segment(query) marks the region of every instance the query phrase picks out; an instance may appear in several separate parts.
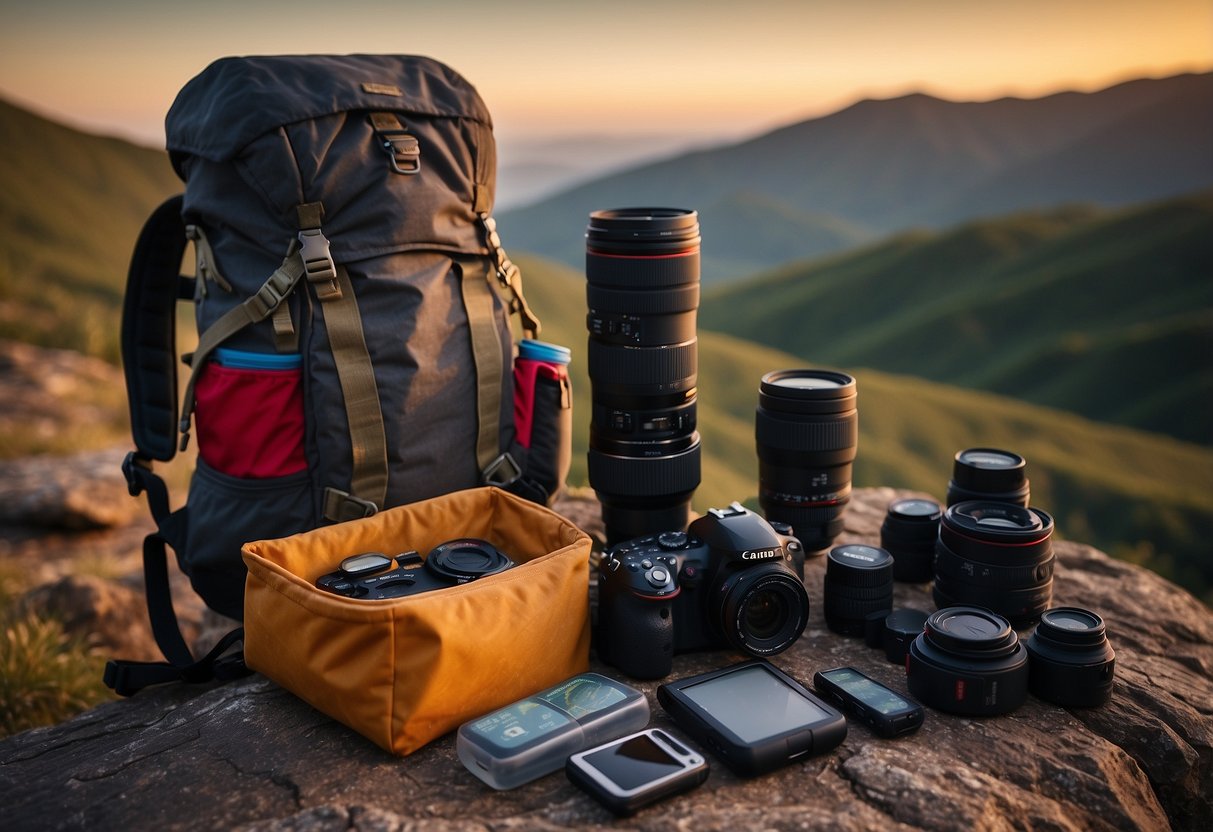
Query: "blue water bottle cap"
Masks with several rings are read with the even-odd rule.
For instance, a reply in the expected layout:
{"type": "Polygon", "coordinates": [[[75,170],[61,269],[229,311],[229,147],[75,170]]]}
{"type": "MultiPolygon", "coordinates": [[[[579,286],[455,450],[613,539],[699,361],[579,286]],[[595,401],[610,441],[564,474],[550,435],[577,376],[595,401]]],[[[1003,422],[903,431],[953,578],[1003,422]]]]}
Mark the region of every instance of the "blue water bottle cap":
{"type": "Polygon", "coordinates": [[[519,359],[532,360],[563,365],[569,364],[571,360],[571,350],[566,347],[536,340],[524,339],[519,343],[519,359]]]}

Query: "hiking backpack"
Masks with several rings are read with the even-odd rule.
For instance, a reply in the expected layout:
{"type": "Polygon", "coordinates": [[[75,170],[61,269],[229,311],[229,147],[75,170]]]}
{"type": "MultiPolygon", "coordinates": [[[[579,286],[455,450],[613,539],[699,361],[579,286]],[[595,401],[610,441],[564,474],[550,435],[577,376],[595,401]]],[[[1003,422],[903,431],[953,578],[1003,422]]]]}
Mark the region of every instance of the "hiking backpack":
{"type": "Polygon", "coordinates": [[[131,263],[123,315],[122,348],[135,448],[123,465],[132,495],[146,492],[158,529],[144,541],[146,589],[153,634],[170,664],[110,662],[106,683],[124,695],[156,682],[238,674],[240,662],[213,662],[240,637],[233,634],[196,662],[179,631],[169,592],[165,545],[209,607],[231,618],[242,619],[245,568],[239,552],[246,541],[282,537],[323,525],[368,516],[381,509],[483,484],[494,484],[540,503],[550,501],[568,469],[566,413],[570,405],[567,372],[531,386],[546,416],[527,421],[521,442],[514,422],[516,404],[510,312],[519,314],[523,333],[533,339],[540,327],[523,298],[518,270],[505,255],[491,217],[497,162],[489,112],[471,84],[437,61],[414,56],[227,57],[210,65],[181,90],[166,118],[167,150],[187,189],[155,210],[139,237],[131,263]],[[151,468],[186,448],[193,434],[199,452],[186,507],[171,511],[164,482],[151,468]],[[193,300],[199,338],[178,414],[176,300],[193,300]],[[195,276],[178,275],[188,240],[195,247],[195,276]]]}

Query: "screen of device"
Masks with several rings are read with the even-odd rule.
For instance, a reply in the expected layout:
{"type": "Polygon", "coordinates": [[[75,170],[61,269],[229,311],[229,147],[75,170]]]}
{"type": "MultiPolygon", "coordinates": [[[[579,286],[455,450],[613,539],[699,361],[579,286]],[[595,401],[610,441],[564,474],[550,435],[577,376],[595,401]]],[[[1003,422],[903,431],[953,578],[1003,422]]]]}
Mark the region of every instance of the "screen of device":
{"type": "Polygon", "coordinates": [[[847,667],[821,673],[824,678],[834,683],[880,713],[888,715],[911,707],[907,701],[893,692],[847,667]]]}
{"type": "Polygon", "coordinates": [[[583,760],[619,786],[622,791],[629,791],[681,770],[683,766],[679,761],[672,757],[646,734],[640,734],[625,741],[586,755],[583,760]]]}
{"type": "Polygon", "coordinates": [[[751,666],[742,670],[722,675],[681,689],[684,695],[745,742],[752,743],[829,718],[830,714],[761,666],[751,666]]]}

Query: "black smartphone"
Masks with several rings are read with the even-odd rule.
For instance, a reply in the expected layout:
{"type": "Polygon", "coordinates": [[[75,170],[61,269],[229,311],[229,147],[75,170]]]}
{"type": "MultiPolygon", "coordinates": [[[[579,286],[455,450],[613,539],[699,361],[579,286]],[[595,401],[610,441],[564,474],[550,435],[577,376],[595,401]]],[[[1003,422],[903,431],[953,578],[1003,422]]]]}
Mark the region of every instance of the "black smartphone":
{"type": "Polygon", "coordinates": [[[709,768],[705,758],[660,729],[650,728],[572,755],[566,762],[565,770],[570,781],[592,796],[614,813],[621,816],[629,815],[661,799],[693,789],[708,778],[709,768]]]}
{"type": "Polygon", "coordinates": [[[814,686],[817,692],[869,726],[876,733],[885,737],[893,737],[913,732],[920,727],[924,719],[923,707],[907,697],[897,693],[851,667],[842,667],[815,673],[814,686]]]}
{"type": "Polygon", "coordinates": [[[710,748],[738,774],[755,775],[770,771],[804,756],[823,753],[837,747],[847,736],[847,722],[842,714],[815,696],[794,679],[764,660],[754,660],[658,686],[658,700],[679,726],[702,744],[710,748]]]}

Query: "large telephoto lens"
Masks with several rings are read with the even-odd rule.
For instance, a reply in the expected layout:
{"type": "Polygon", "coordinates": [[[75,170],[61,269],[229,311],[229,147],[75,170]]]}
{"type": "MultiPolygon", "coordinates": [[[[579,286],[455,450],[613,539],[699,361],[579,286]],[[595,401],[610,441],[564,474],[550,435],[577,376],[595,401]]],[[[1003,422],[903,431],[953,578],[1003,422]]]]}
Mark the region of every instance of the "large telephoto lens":
{"type": "Polygon", "coordinates": [[[1049,514],[1035,508],[1026,508],[1014,504],[984,501],[967,501],[949,507],[944,513],[936,546],[934,598],[940,608],[958,605],[973,605],[987,608],[1007,618],[1017,627],[1027,626],[1038,620],[1051,601],[1054,558],[1051,540],[1054,524],[1049,514]]]}
{"type": "Polygon", "coordinates": [[[768,372],[761,380],[756,420],[756,440],[759,463],[759,502],[768,520],[790,524],[808,552],[820,552],[829,548],[843,527],[842,511],[850,500],[852,464],[856,456],[858,433],[855,379],[845,373],[812,369],[796,369],[768,372]]]}
{"type": "Polygon", "coordinates": [[[699,299],[700,232],[696,211],[671,208],[627,208],[592,212],[586,234],[588,368],[593,393],[588,461],[589,481],[600,499],[608,544],[665,531],[686,529],[689,520],[690,500],[700,481],[700,439],[696,429],[697,359],[696,317],[699,299]]]}

